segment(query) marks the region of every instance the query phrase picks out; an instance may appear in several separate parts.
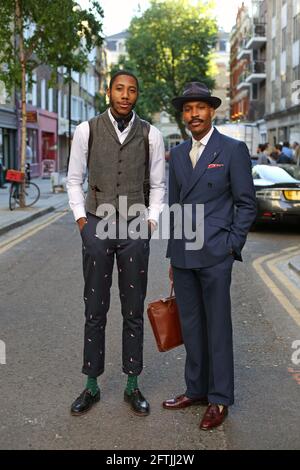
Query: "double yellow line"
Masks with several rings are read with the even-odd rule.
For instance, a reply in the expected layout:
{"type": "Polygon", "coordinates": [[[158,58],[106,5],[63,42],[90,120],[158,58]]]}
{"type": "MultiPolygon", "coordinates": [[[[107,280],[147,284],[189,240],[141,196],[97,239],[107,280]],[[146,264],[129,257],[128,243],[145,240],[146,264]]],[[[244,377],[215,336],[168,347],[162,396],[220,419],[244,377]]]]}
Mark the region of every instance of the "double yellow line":
{"type": "Polygon", "coordinates": [[[290,247],[283,250],[279,253],[274,253],[257,258],[253,263],[254,268],[263,281],[271,291],[285,310],[298,326],[300,326],[300,310],[295,307],[281,289],[276,285],[263,266],[266,265],[268,269],[275,277],[279,282],[283,286],[289,291],[296,300],[300,302],[300,292],[296,285],[291,282],[277,267],[278,263],[288,260],[295,256],[300,254],[300,245],[290,247]]]}
{"type": "Polygon", "coordinates": [[[38,223],[26,230],[26,232],[14,237],[10,238],[1,244],[0,245],[0,255],[12,248],[16,245],[27,239],[42,230],[56,221],[66,215],[68,211],[67,210],[63,212],[56,213],[40,223],[38,223]]]}

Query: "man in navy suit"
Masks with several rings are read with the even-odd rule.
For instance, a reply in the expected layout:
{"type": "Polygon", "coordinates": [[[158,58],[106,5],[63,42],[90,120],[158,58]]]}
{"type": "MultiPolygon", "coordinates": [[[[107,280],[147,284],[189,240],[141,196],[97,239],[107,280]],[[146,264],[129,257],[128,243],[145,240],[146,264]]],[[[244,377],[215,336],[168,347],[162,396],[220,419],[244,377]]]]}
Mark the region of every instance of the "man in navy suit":
{"type": "Polygon", "coordinates": [[[193,405],[206,405],[207,409],[200,424],[200,429],[209,430],[222,424],[228,413],[228,406],[232,405],[234,400],[234,374],[230,290],[232,267],[234,259],[242,261],[241,252],[256,214],[255,192],[251,172],[251,161],[247,147],[244,143],[221,134],[211,124],[216,110],[220,105],[222,100],[211,95],[208,89],[203,83],[191,82],[186,85],[182,96],[174,98],[172,102],[176,109],[182,112],[183,119],[193,137],[172,149],[169,166],[169,206],[177,204],[183,216],[183,225],[188,218],[185,214],[187,206],[191,207],[192,228],[198,231],[203,228],[203,242],[201,247],[194,246],[183,232],[182,237],[175,236],[177,218],[171,217],[170,234],[167,255],[170,259],[170,277],[173,282],[180,314],[183,338],[186,351],[185,380],[187,389],[184,394],[163,402],[163,408],[173,410],[180,409],[193,405]],[[197,220],[197,207],[202,204],[203,220],[197,220]]]}

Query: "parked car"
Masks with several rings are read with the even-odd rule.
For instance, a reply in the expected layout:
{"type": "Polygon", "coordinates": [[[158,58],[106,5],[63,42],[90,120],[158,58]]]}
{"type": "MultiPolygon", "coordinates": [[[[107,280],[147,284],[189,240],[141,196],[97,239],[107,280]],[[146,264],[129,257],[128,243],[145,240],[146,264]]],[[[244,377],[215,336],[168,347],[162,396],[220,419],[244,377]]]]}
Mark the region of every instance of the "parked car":
{"type": "Polygon", "coordinates": [[[271,221],[284,222],[288,221],[300,223],[300,180],[294,178],[286,171],[282,168],[277,166],[261,165],[255,165],[252,169],[252,174],[256,191],[257,209],[257,217],[255,223],[262,221],[271,221]]]}
{"type": "Polygon", "coordinates": [[[279,164],[278,166],[282,168],[289,173],[292,177],[296,179],[300,179],[300,166],[298,166],[295,164],[279,164]]]}

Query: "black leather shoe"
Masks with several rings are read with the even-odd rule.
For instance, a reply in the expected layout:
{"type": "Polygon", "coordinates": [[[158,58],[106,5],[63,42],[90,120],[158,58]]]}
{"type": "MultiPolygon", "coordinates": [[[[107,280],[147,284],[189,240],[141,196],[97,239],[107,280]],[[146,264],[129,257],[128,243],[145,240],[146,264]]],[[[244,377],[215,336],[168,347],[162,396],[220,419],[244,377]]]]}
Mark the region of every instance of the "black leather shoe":
{"type": "Polygon", "coordinates": [[[100,390],[93,396],[90,391],[91,390],[85,389],[81,394],[73,403],[71,406],[71,414],[74,416],[78,416],[83,414],[87,412],[93,405],[94,404],[100,400],[100,390]]]}
{"type": "Polygon", "coordinates": [[[140,416],[145,416],[149,415],[150,411],[150,406],[149,404],[142,394],[138,388],[137,387],[129,396],[126,390],[124,392],[124,398],[125,402],[129,403],[131,407],[131,410],[136,414],[140,416]]]}

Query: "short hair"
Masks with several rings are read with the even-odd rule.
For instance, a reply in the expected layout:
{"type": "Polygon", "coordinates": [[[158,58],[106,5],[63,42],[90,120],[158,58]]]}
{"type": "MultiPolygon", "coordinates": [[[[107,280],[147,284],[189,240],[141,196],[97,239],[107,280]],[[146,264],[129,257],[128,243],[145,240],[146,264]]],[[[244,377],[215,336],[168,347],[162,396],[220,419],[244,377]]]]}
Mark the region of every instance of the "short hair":
{"type": "Polygon", "coordinates": [[[283,146],[289,148],[290,147],[290,143],[287,141],[286,140],[283,144],[283,146]]]}
{"type": "Polygon", "coordinates": [[[282,151],[283,146],[280,144],[276,144],[275,146],[275,150],[276,149],[280,151],[282,151]]]}
{"type": "Polygon", "coordinates": [[[259,150],[264,151],[265,151],[267,147],[266,144],[259,144],[258,147],[259,150]]]}
{"type": "Polygon", "coordinates": [[[111,91],[112,87],[112,86],[117,77],[120,76],[124,75],[129,76],[135,79],[137,85],[137,89],[139,92],[139,83],[137,78],[132,72],[124,70],[118,70],[117,72],[113,74],[110,81],[109,88],[111,91]]]}

